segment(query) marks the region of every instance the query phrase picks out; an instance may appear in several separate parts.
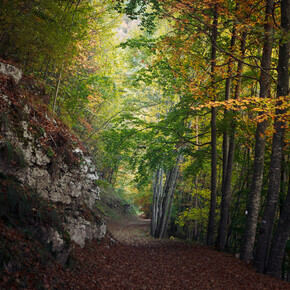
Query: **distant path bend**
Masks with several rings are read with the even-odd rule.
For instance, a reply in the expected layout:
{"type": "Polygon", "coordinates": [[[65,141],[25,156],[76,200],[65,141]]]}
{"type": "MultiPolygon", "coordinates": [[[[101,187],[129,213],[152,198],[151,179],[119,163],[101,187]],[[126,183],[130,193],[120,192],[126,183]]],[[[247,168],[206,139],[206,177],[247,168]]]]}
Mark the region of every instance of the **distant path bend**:
{"type": "Polygon", "coordinates": [[[138,217],[127,220],[123,220],[118,222],[110,220],[107,223],[107,227],[109,231],[112,235],[115,240],[123,244],[130,245],[142,245],[155,244],[159,242],[157,239],[155,239],[149,235],[150,229],[150,219],[142,219],[138,217]]]}

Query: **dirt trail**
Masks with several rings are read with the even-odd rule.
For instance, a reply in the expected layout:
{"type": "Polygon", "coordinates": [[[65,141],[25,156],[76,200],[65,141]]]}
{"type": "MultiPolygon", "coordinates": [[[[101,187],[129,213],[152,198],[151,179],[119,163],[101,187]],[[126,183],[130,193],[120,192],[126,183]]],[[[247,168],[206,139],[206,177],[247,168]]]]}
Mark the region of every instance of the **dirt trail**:
{"type": "Polygon", "coordinates": [[[155,239],[149,235],[150,227],[150,220],[148,219],[133,218],[128,220],[123,220],[120,222],[112,221],[108,221],[107,224],[108,231],[111,233],[113,238],[117,241],[124,244],[129,245],[142,245],[155,244],[159,241],[155,239]]]}
{"type": "MultiPolygon", "coordinates": [[[[84,250],[77,246],[73,249],[71,265],[66,269],[54,266],[42,271],[38,270],[37,276],[31,277],[42,281],[43,289],[155,289],[246,289],[290,289],[290,284],[255,272],[252,267],[241,262],[232,255],[215,251],[209,248],[196,245],[188,245],[187,243],[175,240],[163,240],[154,239],[149,236],[149,220],[130,219],[117,222],[108,221],[108,228],[112,235],[107,237],[104,241],[95,241],[86,244],[84,250]]],[[[37,289],[33,287],[23,289],[37,289]]],[[[18,288],[3,288],[7,289],[20,289],[18,288]]]]}
{"type": "Polygon", "coordinates": [[[135,219],[135,220],[115,222],[108,222],[108,228],[114,239],[119,242],[105,248],[99,248],[102,253],[100,257],[106,257],[99,261],[103,273],[98,280],[98,288],[111,289],[290,289],[290,284],[281,281],[277,279],[256,273],[251,266],[245,264],[237,259],[232,255],[215,251],[209,248],[196,245],[189,245],[184,242],[173,240],[163,240],[154,239],[149,236],[150,220],[135,219]]]}

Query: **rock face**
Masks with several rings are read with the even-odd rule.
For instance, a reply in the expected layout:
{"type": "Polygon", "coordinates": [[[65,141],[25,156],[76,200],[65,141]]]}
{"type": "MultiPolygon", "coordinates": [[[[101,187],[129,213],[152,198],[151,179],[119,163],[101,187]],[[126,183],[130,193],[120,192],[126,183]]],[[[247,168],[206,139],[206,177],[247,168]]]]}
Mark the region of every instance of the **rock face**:
{"type": "Polygon", "coordinates": [[[4,63],[0,61],[0,74],[6,75],[7,76],[11,76],[17,84],[21,79],[22,77],[22,71],[18,68],[12,65],[5,63],[4,63]]]}
{"type": "MultiPolygon", "coordinates": [[[[93,220],[86,215],[86,211],[93,211],[96,203],[100,196],[100,191],[95,182],[98,178],[92,159],[88,156],[85,156],[81,149],[77,148],[73,150],[69,149],[72,156],[79,160],[79,164],[70,164],[65,159],[66,153],[55,155],[44,147],[41,139],[49,138],[54,139],[44,130],[32,130],[30,120],[34,118],[31,113],[32,108],[25,102],[17,110],[22,112],[16,116],[17,120],[5,119],[9,114],[13,116],[13,103],[8,95],[0,95],[0,104],[4,104],[7,108],[0,119],[0,173],[14,176],[22,183],[34,189],[43,197],[51,201],[61,207],[64,213],[65,219],[64,226],[69,235],[71,240],[83,247],[88,240],[104,238],[106,231],[106,226],[101,217],[93,220]]],[[[52,247],[61,262],[66,260],[69,252],[63,240],[57,231],[53,229],[34,228],[36,234],[44,238],[52,247]]],[[[6,65],[5,67],[0,62],[0,72],[15,71],[15,80],[19,79],[22,74],[6,65]]],[[[38,122],[37,117],[35,117],[34,123],[38,122]]],[[[52,121],[46,116],[49,121],[52,121]]]]}
{"type": "Polygon", "coordinates": [[[50,245],[52,253],[55,258],[56,261],[63,265],[65,265],[69,257],[69,255],[71,251],[70,244],[65,241],[64,240],[59,233],[59,232],[51,227],[45,226],[42,224],[38,224],[40,225],[36,225],[30,226],[30,230],[34,237],[43,244],[50,245]]]}

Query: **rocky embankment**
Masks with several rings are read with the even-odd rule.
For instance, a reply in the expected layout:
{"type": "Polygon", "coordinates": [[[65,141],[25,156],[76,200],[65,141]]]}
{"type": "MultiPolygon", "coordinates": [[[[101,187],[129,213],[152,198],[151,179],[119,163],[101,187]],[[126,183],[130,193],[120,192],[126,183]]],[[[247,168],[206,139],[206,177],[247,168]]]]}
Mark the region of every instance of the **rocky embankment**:
{"type": "MultiPolygon", "coordinates": [[[[57,228],[37,216],[37,208],[33,208],[35,217],[30,219],[25,228],[44,244],[49,245],[55,258],[62,264],[66,264],[71,248],[71,241],[83,247],[86,241],[104,238],[106,231],[106,225],[102,218],[95,213],[95,206],[100,197],[100,191],[96,183],[98,177],[92,160],[85,152],[80,141],[59,121],[55,119],[41,99],[46,97],[43,93],[31,80],[23,76],[21,70],[10,64],[0,62],[0,170],[1,178],[13,178],[21,185],[34,191],[49,203],[50,207],[55,208],[60,216],[61,224],[57,228]]],[[[2,201],[9,200],[9,190],[1,190],[2,201]]],[[[0,218],[7,218],[8,213],[3,208],[0,218]]]]}

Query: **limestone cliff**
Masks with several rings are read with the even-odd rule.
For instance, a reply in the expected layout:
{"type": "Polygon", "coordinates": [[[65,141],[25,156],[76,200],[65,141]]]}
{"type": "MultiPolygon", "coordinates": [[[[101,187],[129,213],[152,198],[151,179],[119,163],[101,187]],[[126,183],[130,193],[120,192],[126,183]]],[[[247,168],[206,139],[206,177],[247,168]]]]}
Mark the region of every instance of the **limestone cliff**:
{"type": "MultiPolygon", "coordinates": [[[[100,197],[100,191],[96,183],[98,177],[92,160],[85,151],[81,143],[61,122],[54,119],[44,104],[37,99],[23,80],[21,70],[9,65],[0,62],[0,174],[7,176],[12,176],[22,184],[28,186],[59,209],[63,217],[62,224],[71,241],[73,241],[83,247],[86,241],[103,238],[106,232],[106,226],[102,218],[94,213],[96,203],[100,197]]],[[[56,228],[40,223],[32,226],[32,232],[46,243],[51,244],[52,250],[61,263],[65,263],[69,253],[69,248],[63,235],[56,228]]]]}

